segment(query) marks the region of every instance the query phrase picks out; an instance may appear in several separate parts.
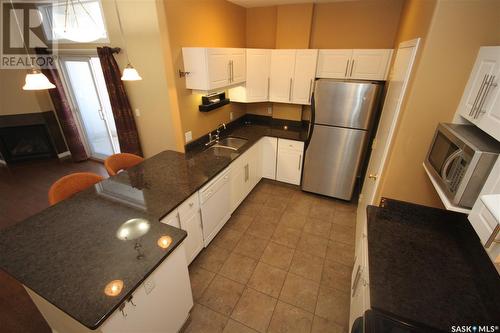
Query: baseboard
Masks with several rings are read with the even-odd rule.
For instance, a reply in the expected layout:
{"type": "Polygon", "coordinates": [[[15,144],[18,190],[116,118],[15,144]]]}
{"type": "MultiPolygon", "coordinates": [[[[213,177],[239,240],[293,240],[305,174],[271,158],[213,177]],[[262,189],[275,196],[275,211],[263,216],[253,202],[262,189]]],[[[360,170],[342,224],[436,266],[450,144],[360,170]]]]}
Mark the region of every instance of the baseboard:
{"type": "Polygon", "coordinates": [[[63,159],[67,158],[71,156],[71,153],[69,151],[65,151],[65,152],[57,154],[57,156],[59,159],[63,159]]]}

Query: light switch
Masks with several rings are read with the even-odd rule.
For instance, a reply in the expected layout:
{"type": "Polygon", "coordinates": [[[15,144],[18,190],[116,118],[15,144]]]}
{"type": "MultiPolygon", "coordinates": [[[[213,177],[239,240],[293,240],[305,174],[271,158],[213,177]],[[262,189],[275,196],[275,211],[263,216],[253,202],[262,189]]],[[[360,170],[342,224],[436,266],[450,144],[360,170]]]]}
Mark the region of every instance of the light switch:
{"type": "Polygon", "coordinates": [[[186,132],[185,133],[185,139],[186,143],[192,141],[192,132],[190,131],[186,132]]]}
{"type": "Polygon", "coordinates": [[[140,117],[140,109],[136,108],[135,111],[135,113],[136,117],[140,117]]]}
{"type": "Polygon", "coordinates": [[[230,111],[229,116],[230,120],[233,120],[233,113],[234,112],[230,111]]]}
{"type": "Polygon", "coordinates": [[[268,106],[267,109],[267,111],[268,115],[272,115],[272,106],[268,106]]]}

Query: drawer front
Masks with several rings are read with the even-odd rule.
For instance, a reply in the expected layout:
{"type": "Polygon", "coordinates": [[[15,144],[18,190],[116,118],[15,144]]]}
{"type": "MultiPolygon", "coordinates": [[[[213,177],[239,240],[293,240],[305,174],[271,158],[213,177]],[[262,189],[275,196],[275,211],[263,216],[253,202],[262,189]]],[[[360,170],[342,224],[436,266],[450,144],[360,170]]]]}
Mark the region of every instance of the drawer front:
{"type": "Polygon", "coordinates": [[[195,213],[199,210],[199,201],[198,192],[194,194],[180,205],[178,209],[179,213],[179,217],[181,221],[184,221],[188,219],[195,213]]]}
{"type": "Polygon", "coordinates": [[[287,149],[299,151],[303,151],[304,143],[304,142],[292,140],[284,139],[279,138],[281,139],[278,139],[278,149],[287,149]]]}
{"type": "Polygon", "coordinates": [[[169,214],[167,216],[160,220],[161,223],[167,224],[174,227],[180,228],[180,225],[178,217],[178,209],[175,209],[169,214]]]}

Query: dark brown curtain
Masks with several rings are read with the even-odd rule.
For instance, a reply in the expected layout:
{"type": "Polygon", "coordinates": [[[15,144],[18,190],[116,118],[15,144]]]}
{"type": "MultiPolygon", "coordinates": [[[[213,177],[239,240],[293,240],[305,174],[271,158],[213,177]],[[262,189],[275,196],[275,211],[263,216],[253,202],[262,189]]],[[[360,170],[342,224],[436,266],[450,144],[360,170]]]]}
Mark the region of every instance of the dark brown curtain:
{"type": "MultiPolygon", "coordinates": [[[[56,86],[56,88],[47,90],[51,99],[57,116],[73,161],[77,162],[87,160],[88,156],[83,144],[72,112],[67,98],[57,68],[49,69],[46,68],[41,70],[44,75],[56,86]]],[[[48,54],[47,50],[43,49],[36,49],[37,54],[48,54]]]]}
{"type": "Polygon", "coordinates": [[[115,121],[120,148],[121,152],[130,153],[142,156],[142,152],[135,120],[132,111],[121,77],[121,72],[113,56],[113,49],[106,47],[98,47],[97,50],[105,80],[115,121]]]}

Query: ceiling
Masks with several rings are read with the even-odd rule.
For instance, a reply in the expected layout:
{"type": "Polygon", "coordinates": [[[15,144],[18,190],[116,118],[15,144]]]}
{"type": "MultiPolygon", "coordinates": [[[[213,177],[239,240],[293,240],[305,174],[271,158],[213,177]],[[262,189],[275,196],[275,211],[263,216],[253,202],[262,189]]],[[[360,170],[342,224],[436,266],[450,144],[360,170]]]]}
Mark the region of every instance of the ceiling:
{"type": "Polygon", "coordinates": [[[334,2],[357,1],[361,0],[227,0],[233,3],[246,8],[257,7],[261,7],[279,5],[291,4],[308,3],[321,3],[334,2]]]}

